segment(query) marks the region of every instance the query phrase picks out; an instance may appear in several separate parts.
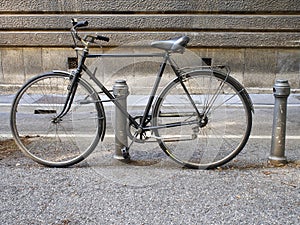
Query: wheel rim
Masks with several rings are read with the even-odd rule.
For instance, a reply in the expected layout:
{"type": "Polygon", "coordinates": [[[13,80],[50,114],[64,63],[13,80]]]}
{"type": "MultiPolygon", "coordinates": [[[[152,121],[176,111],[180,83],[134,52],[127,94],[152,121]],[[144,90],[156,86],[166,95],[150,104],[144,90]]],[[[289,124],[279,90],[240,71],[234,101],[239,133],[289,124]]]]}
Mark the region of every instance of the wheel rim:
{"type": "MultiPolygon", "coordinates": [[[[250,134],[252,117],[251,116],[251,110],[249,106],[245,101],[245,97],[242,92],[237,91],[233,94],[227,94],[225,93],[234,87],[235,83],[228,79],[222,88],[224,92],[217,97],[212,107],[206,112],[204,103],[210,101],[210,99],[198,99],[199,106],[202,104],[200,112],[201,118],[182,118],[180,122],[186,123],[194,120],[195,124],[187,125],[182,127],[161,129],[155,131],[160,138],[157,139],[160,146],[172,159],[188,167],[195,168],[213,168],[221,165],[229,161],[240,152],[246,143],[250,134]],[[167,137],[174,129],[174,134],[179,134],[177,140],[173,141],[167,137]]],[[[164,117],[163,113],[169,110],[178,114],[182,114],[182,107],[187,111],[192,106],[184,105],[188,100],[179,95],[180,91],[178,87],[180,86],[179,81],[177,80],[169,84],[165,90],[161,93],[153,113],[154,121],[154,125],[162,125],[168,123],[174,123],[181,118],[177,115],[173,118],[164,117]],[[182,104],[181,108],[174,106],[176,102],[182,104]],[[176,98],[172,99],[172,95],[177,95],[176,98]]],[[[218,79],[218,84],[224,81],[213,74],[197,73],[187,76],[186,81],[190,79],[193,83],[195,90],[196,86],[197,78],[202,78],[197,81],[201,84],[204,83],[206,87],[210,87],[211,93],[215,93],[214,84],[218,79]]],[[[201,86],[203,94],[206,90],[201,86]]]]}
{"type": "Polygon", "coordinates": [[[56,116],[62,109],[69,78],[67,75],[50,74],[33,79],[30,83],[30,86],[24,87],[17,95],[12,107],[11,120],[11,125],[14,136],[19,146],[23,152],[34,160],[42,164],[49,166],[68,166],[80,161],[88,155],[94,148],[99,140],[99,116],[97,110],[96,104],[89,104],[89,106],[83,106],[80,101],[83,101],[87,95],[91,95],[91,90],[84,83],[80,82],[80,86],[78,90],[78,95],[75,96],[70,112],[64,118],[57,118],[56,116]],[[54,90],[54,82],[59,83],[61,90],[54,90]],[[88,113],[89,119],[84,119],[88,113]]]}

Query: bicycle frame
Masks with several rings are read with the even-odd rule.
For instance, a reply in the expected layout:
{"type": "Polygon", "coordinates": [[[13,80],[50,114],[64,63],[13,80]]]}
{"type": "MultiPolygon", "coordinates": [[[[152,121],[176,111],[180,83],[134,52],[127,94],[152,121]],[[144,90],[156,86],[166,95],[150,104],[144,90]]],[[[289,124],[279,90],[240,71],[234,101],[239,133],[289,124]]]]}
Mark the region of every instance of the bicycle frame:
{"type": "Polygon", "coordinates": [[[90,54],[86,55],[86,58],[113,58],[134,57],[163,57],[163,60],[159,70],[153,87],[151,91],[150,96],[146,105],[146,107],[140,124],[137,123],[134,119],[127,111],[127,110],[122,107],[116,99],[116,97],[112,95],[108,89],[102,84],[88,68],[84,65],[83,64],[82,70],[88,74],[88,75],[93,81],[103,92],[115,105],[119,109],[120,109],[124,116],[129,119],[129,120],[135,127],[136,128],[143,128],[146,120],[148,116],[155,97],[155,95],[159,86],[161,78],[165,68],[166,64],[169,59],[169,54],[167,53],[153,53],[151,54],[90,54]]]}
{"type": "Polygon", "coordinates": [[[77,83],[82,74],[82,71],[86,72],[90,78],[113,103],[119,108],[126,118],[128,118],[131,123],[137,128],[143,128],[146,120],[149,114],[151,106],[152,106],[154,99],[156,93],[163,73],[166,65],[167,61],[171,62],[170,58],[168,53],[131,54],[89,54],[88,50],[84,49],[80,62],[75,72],[74,77],[72,81],[65,105],[62,111],[54,120],[58,120],[64,116],[69,110],[73,100],[77,87],[77,83]],[[116,99],[110,92],[96,77],[84,64],[87,58],[120,58],[122,57],[162,57],[163,59],[162,63],[159,70],[153,87],[145,109],[142,119],[140,124],[136,122],[132,116],[127,112],[127,110],[122,107],[116,99]]]}
{"type": "MultiPolygon", "coordinates": [[[[81,77],[83,70],[88,75],[90,79],[94,82],[109,99],[123,114],[134,126],[137,129],[141,129],[145,131],[156,129],[159,129],[160,127],[145,126],[145,123],[150,114],[149,113],[159,86],[163,74],[167,63],[169,63],[176,76],[179,77],[181,76],[179,71],[175,63],[171,60],[169,52],[156,53],[134,54],[89,54],[88,49],[87,48],[78,50],[83,50],[83,54],[74,75],[74,79],[72,81],[67,99],[64,108],[60,114],[55,118],[58,119],[64,116],[68,111],[73,100],[74,95],[76,91],[78,79],[81,77]],[[96,77],[87,67],[85,64],[85,60],[89,58],[122,58],[126,57],[159,57],[163,58],[162,62],[159,69],[157,73],[156,79],[153,86],[140,123],[136,122],[132,115],[129,114],[126,109],[123,108],[116,99],[111,93],[96,77]]],[[[201,116],[199,112],[185,86],[183,82],[180,83],[187,94],[198,115],[201,116]]],[[[166,127],[170,127],[180,126],[184,124],[180,123],[176,124],[170,124],[166,127]]],[[[161,127],[165,127],[167,126],[165,125],[161,127]]]]}

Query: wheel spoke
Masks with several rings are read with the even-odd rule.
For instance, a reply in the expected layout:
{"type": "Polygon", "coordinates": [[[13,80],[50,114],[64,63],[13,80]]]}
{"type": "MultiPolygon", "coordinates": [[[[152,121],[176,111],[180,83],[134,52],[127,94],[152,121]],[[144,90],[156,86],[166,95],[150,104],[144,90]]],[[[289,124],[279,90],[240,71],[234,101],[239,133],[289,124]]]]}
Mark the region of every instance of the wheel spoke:
{"type": "Polygon", "coordinates": [[[105,120],[103,111],[98,98],[93,89],[84,81],[80,80],[78,84],[78,88],[74,97],[74,100],[68,113],[58,120],[54,118],[59,114],[64,105],[68,90],[70,75],[66,74],[50,73],[35,77],[31,80],[18,92],[12,105],[11,124],[13,134],[22,151],[39,163],[49,166],[68,166],[81,161],[84,157],[92,152],[101,137],[102,129],[102,124],[105,120]],[[89,100],[92,104],[79,104],[83,100],[89,100]],[[23,138],[27,136],[27,140],[23,138]]]}
{"type": "Polygon", "coordinates": [[[252,117],[251,112],[251,105],[248,104],[247,97],[244,90],[237,81],[225,74],[217,72],[198,71],[187,75],[185,81],[186,90],[181,90],[181,85],[179,81],[175,81],[169,84],[163,91],[154,109],[153,116],[154,125],[161,128],[155,130],[155,135],[160,146],[172,159],[188,167],[197,168],[213,168],[222,165],[230,160],[240,152],[246,143],[250,134],[252,117]],[[197,112],[193,113],[195,105],[202,114],[197,117],[197,112]],[[191,103],[190,98],[185,96],[188,90],[194,104],[191,103]],[[197,121],[195,124],[189,121],[197,121]],[[178,126],[172,126],[172,124],[178,124],[178,126]],[[234,99],[234,107],[232,104],[234,99]]]}

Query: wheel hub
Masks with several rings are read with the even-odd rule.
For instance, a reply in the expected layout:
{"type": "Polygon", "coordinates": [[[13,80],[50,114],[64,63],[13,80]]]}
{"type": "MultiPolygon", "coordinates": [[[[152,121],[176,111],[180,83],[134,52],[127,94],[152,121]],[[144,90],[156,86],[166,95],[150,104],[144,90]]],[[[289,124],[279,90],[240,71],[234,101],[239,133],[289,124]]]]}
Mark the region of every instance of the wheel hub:
{"type": "Polygon", "coordinates": [[[56,124],[61,122],[62,120],[62,118],[58,117],[56,117],[52,119],[52,123],[56,124]]]}
{"type": "Polygon", "coordinates": [[[209,117],[205,116],[201,118],[199,122],[199,127],[202,128],[206,126],[208,122],[208,118],[209,117]]]}

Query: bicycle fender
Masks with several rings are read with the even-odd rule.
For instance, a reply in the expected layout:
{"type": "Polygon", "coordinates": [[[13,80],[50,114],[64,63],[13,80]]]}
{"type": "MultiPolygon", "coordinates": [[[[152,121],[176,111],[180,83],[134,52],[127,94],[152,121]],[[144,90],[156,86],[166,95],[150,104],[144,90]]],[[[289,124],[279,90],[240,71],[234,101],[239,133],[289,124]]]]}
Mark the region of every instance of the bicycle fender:
{"type": "MultiPolygon", "coordinates": [[[[228,74],[226,74],[218,70],[206,69],[193,69],[193,70],[183,73],[182,76],[185,76],[189,74],[198,73],[203,73],[208,72],[213,74],[214,76],[219,77],[223,79],[230,79],[232,83],[233,83],[235,87],[239,92],[240,94],[245,96],[247,103],[248,104],[250,108],[252,113],[254,113],[254,109],[252,100],[246,89],[244,88],[242,84],[241,84],[234,78],[228,74]]],[[[180,78],[178,77],[176,77],[170,81],[162,90],[155,102],[154,106],[156,106],[157,103],[159,98],[160,98],[164,89],[173,83],[177,83],[180,78]]]]}

